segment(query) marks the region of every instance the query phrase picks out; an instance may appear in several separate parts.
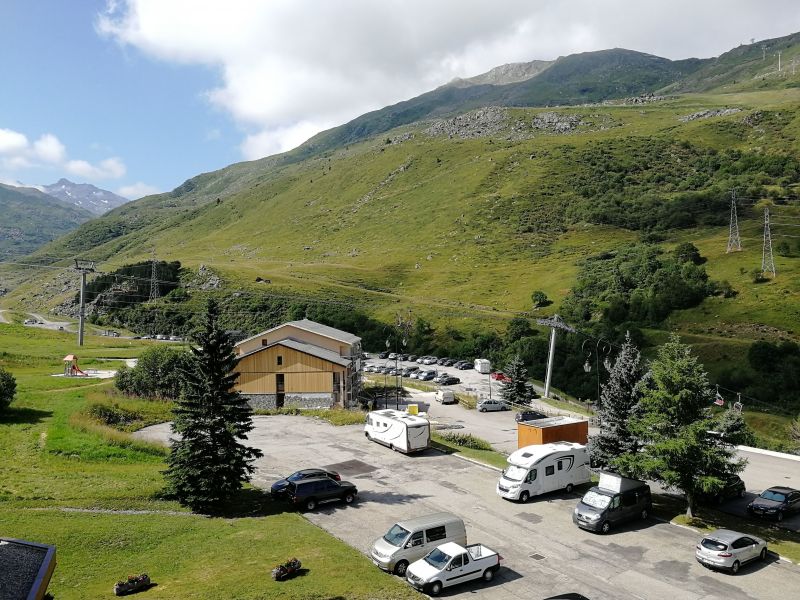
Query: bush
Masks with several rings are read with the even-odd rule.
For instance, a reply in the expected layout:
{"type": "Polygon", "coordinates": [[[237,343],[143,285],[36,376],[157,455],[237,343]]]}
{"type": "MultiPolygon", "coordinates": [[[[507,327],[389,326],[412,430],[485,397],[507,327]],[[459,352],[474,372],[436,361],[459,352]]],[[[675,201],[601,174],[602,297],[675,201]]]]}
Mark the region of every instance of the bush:
{"type": "Polygon", "coordinates": [[[548,299],[547,295],[543,291],[537,290],[532,293],[531,298],[534,309],[535,308],[546,306],[548,303],[548,299]]]}
{"type": "Polygon", "coordinates": [[[440,437],[447,442],[464,448],[479,450],[493,450],[492,446],[486,441],[471,434],[466,434],[447,431],[439,433],[440,437]]]}
{"type": "Polygon", "coordinates": [[[87,408],[87,414],[94,419],[106,425],[121,429],[124,428],[134,422],[142,419],[141,413],[129,410],[122,407],[115,403],[111,404],[106,404],[97,402],[90,404],[87,408]]]}
{"type": "Polygon", "coordinates": [[[7,371],[4,368],[0,367],[0,411],[1,411],[9,406],[15,395],[16,391],[16,379],[7,371]]]}
{"type": "Polygon", "coordinates": [[[168,399],[173,400],[178,398],[181,392],[183,373],[187,367],[191,356],[185,351],[163,346],[158,346],[146,349],[140,356],[134,369],[120,368],[115,378],[115,385],[122,392],[129,395],[152,398],[168,399]]]}
{"type": "Polygon", "coordinates": [[[763,275],[763,272],[759,268],[753,269],[750,273],[751,279],[753,283],[761,283],[767,280],[763,275]]]}

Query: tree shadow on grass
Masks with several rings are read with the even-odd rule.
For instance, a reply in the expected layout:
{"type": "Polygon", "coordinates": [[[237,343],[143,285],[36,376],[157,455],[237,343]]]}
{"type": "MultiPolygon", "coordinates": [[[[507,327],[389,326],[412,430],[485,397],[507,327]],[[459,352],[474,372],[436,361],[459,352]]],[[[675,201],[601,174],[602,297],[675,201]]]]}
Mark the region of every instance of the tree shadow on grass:
{"type": "MultiPolygon", "coordinates": [[[[235,496],[225,503],[218,507],[206,509],[194,509],[192,513],[213,518],[224,518],[228,519],[262,517],[275,515],[293,511],[289,504],[272,498],[269,492],[256,488],[246,487],[237,492],[235,496]]],[[[156,500],[178,501],[177,497],[168,490],[163,490],[152,497],[156,500]]]]}
{"type": "Polygon", "coordinates": [[[10,407],[0,412],[0,424],[36,424],[52,416],[52,411],[41,410],[32,408],[16,407],[10,407]]]}

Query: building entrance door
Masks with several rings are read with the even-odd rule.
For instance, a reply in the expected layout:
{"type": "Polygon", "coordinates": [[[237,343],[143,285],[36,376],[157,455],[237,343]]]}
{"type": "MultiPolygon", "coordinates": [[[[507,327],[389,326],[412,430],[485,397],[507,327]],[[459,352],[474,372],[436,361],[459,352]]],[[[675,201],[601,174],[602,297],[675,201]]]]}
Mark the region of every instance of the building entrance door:
{"type": "Polygon", "coordinates": [[[283,408],[284,405],[285,393],[284,374],[276,374],[276,408],[283,408]]]}

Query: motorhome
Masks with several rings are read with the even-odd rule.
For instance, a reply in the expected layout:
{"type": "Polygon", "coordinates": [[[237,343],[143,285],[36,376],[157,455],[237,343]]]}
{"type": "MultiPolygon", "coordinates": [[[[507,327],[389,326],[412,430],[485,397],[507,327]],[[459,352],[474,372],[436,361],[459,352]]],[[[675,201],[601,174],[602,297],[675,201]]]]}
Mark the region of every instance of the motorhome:
{"type": "Polygon", "coordinates": [[[364,431],[367,438],[390,448],[407,454],[424,450],[430,446],[430,423],[426,418],[391,409],[370,411],[367,416],[364,431]]]}
{"type": "Polygon", "coordinates": [[[489,360],[485,359],[475,359],[474,364],[474,369],[480,373],[487,374],[491,372],[491,364],[489,360]]]}
{"type": "Polygon", "coordinates": [[[546,444],[525,446],[512,453],[507,459],[509,466],[503,471],[496,488],[497,494],[504,498],[525,502],[533,496],[561,489],[571,492],[574,486],[587,483],[591,480],[589,468],[589,456],[585,445],[568,442],[559,442],[546,444]]]}
{"type": "Polygon", "coordinates": [[[391,526],[387,533],[373,543],[370,555],[374,564],[380,568],[404,577],[408,565],[424,556],[443,543],[454,542],[461,545],[467,545],[466,529],[462,519],[450,513],[435,513],[428,515],[400,521],[391,526]]]}

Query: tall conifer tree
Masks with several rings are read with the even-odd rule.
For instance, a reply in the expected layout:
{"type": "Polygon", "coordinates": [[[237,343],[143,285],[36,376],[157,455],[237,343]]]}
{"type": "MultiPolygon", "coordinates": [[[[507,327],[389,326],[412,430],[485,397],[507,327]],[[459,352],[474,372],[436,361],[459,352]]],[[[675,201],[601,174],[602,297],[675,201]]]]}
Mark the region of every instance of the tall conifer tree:
{"type": "Polygon", "coordinates": [[[517,354],[506,364],[505,373],[509,379],[501,383],[501,389],[500,393],[503,400],[510,403],[520,404],[529,402],[531,398],[531,394],[530,389],[527,384],[527,370],[519,354],[517,354]]]}
{"type": "Polygon", "coordinates": [[[600,433],[594,437],[591,447],[592,465],[601,468],[616,470],[614,462],[618,456],[638,451],[639,441],[629,428],[629,423],[640,397],[639,382],[644,372],[639,351],[631,340],[628,332],[622,347],[609,374],[609,379],[602,388],[598,417],[600,421],[600,433]]]}
{"type": "Polygon", "coordinates": [[[165,476],[169,486],[180,502],[197,510],[214,510],[232,497],[250,477],[254,469],[252,462],[263,454],[257,449],[248,447],[241,443],[252,429],[252,411],[244,398],[232,389],[238,375],[235,371],[238,359],[235,355],[231,338],[218,326],[219,308],[215,301],[209,300],[201,328],[195,334],[191,361],[185,372],[185,386],[174,412],[173,432],[180,435],[180,440],[173,443],[165,476]]]}

